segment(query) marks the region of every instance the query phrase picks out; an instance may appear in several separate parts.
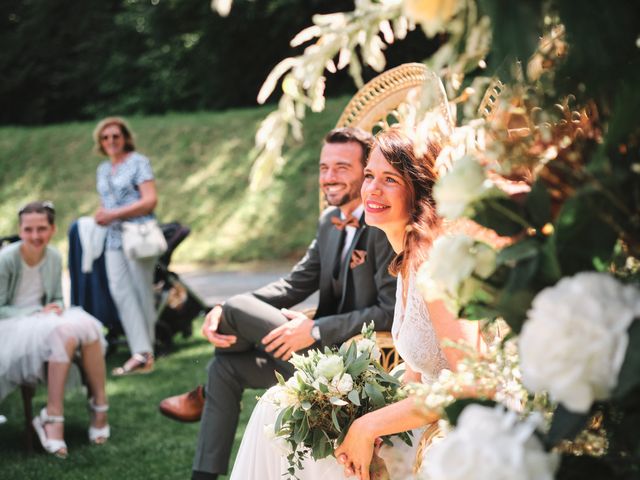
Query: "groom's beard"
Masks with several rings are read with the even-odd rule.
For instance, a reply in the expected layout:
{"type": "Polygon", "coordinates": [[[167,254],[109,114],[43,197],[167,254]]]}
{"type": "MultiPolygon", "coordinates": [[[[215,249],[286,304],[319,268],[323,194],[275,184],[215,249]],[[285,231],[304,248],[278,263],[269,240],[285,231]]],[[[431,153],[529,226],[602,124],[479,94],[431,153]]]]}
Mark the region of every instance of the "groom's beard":
{"type": "Polygon", "coordinates": [[[334,184],[329,184],[325,185],[324,194],[325,199],[328,205],[332,206],[339,207],[348,203],[352,201],[360,198],[360,193],[361,185],[357,185],[354,183],[348,184],[348,190],[341,196],[333,196],[326,191],[326,187],[334,184]]]}

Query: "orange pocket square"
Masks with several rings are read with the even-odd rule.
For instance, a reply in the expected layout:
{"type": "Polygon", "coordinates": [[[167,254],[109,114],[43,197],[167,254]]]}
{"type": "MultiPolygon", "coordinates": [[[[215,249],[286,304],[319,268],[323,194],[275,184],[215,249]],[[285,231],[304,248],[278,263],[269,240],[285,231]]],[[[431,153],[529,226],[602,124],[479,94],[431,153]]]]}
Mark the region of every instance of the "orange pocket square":
{"type": "Polygon", "coordinates": [[[365,261],[367,253],[365,250],[354,250],[352,253],[350,264],[350,268],[353,269],[358,266],[362,264],[365,261]]]}

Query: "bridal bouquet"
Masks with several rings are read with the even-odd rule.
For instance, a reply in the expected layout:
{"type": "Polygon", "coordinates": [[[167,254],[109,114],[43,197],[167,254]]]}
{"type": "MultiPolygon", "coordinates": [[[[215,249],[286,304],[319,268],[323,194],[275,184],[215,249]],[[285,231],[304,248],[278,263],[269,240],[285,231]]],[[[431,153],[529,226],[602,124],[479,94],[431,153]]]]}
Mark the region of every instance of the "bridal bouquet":
{"type": "MultiPolygon", "coordinates": [[[[338,349],[311,350],[304,355],[294,355],[290,361],[296,368],[294,375],[288,380],[277,374],[279,385],[271,390],[270,399],[279,411],[275,424],[266,428],[286,450],[290,466],[289,475],[294,478],[296,469],[302,469],[302,460],[309,455],[317,460],[332,455],[336,447],[341,443],[353,421],[362,415],[396,401],[401,397],[399,379],[387,373],[379,363],[380,353],[375,341],[372,321],[369,326],[363,326],[361,339],[345,343],[338,349]]],[[[400,437],[409,444],[409,436],[405,434],[400,437]]]]}

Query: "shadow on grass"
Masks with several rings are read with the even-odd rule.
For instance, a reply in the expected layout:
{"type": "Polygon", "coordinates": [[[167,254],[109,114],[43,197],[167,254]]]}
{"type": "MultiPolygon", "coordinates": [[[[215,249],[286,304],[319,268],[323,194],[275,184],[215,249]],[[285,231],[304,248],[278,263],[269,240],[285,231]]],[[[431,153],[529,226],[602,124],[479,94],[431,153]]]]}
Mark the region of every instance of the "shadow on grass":
{"type": "MultiPolygon", "coordinates": [[[[118,378],[108,377],[107,387],[111,409],[109,413],[113,437],[104,446],[91,446],[87,439],[89,416],[83,391],[77,390],[70,392],[65,399],[65,436],[70,452],[66,461],[41,452],[38,444],[34,454],[28,457],[25,452],[22,403],[19,391],[13,392],[0,406],[0,412],[8,417],[8,422],[0,427],[0,453],[1,477],[6,480],[65,479],[73,480],[88,479],[190,479],[191,466],[200,423],[184,424],[169,420],[158,413],[157,404],[165,397],[190,390],[206,380],[206,366],[211,357],[211,346],[199,336],[186,339],[176,338],[176,348],[174,353],[157,361],[155,371],[150,374],[118,378]]],[[[243,411],[234,445],[233,458],[239,445],[244,428],[260,390],[246,390],[243,402],[243,411]]],[[[124,362],[127,357],[126,349],[121,349],[118,353],[108,358],[107,365],[108,371],[124,362]]],[[[46,389],[40,386],[34,400],[34,410],[38,411],[46,403],[46,389]]],[[[199,331],[199,325],[194,325],[194,331],[199,331]]]]}

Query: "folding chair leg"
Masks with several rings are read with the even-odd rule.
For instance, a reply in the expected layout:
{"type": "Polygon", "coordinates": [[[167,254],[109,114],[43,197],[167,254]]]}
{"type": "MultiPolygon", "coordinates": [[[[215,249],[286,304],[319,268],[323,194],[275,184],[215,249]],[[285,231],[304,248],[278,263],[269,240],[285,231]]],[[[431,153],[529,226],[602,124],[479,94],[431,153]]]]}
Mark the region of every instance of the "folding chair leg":
{"type": "Polygon", "coordinates": [[[33,454],[34,436],[34,432],[32,424],[33,414],[33,409],[32,402],[35,392],[35,387],[28,385],[22,385],[21,390],[23,405],[25,424],[25,446],[28,454],[33,454]]]}

